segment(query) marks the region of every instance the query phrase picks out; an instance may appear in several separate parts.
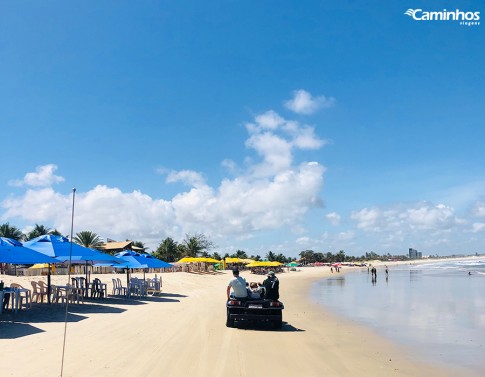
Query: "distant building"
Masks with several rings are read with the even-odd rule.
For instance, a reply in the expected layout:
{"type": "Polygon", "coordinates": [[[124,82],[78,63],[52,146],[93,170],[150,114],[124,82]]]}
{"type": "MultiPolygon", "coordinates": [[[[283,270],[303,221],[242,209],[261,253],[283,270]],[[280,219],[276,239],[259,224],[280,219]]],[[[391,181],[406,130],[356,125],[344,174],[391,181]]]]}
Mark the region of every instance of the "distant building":
{"type": "Polygon", "coordinates": [[[422,259],[422,252],[418,252],[418,251],[412,248],[409,248],[409,258],[412,259],[422,259]]]}
{"type": "Polygon", "coordinates": [[[99,249],[110,254],[115,254],[115,253],[127,250],[132,250],[138,252],[144,252],[144,249],[139,247],[133,246],[133,241],[130,241],[118,242],[108,239],[108,242],[103,244],[99,246],[99,249]]]}

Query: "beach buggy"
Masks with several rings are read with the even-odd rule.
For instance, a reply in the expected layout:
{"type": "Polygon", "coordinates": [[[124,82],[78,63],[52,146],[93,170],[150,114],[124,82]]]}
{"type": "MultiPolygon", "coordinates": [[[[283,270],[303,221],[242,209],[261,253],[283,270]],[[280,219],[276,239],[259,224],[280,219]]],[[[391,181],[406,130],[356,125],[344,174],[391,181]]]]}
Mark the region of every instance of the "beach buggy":
{"type": "Polygon", "coordinates": [[[265,323],[272,324],[274,328],[279,329],[282,327],[282,311],[284,307],[283,303],[278,300],[272,299],[253,299],[250,297],[243,299],[230,298],[226,304],[227,314],[226,327],[235,327],[237,323],[244,321],[251,321],[255,323],[265,323]]]}

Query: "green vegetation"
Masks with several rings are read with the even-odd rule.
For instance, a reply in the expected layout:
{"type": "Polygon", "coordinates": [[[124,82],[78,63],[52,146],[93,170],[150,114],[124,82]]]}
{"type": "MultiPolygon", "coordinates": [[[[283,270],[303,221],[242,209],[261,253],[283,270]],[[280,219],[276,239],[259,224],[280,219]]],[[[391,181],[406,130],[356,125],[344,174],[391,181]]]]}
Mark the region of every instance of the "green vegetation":
{"type": "Polygon", "coordinates": [[[78,233],[76,233],[76,235],[73,239],[74,242],[82,246],[95,249],[102,245],[103,243],[102,239],[95,233],[90,231],[82,231],[78,233]]]}
{"type": "Polygon", "coordinates": [[[21,230],[14,226],[10,226],[8,222],[1,225],[0,226],[0,236],[3,237],[14,239],[18,241],[22,241],[25,237],[21,230]]]}
{"type": "MultiPolygon", "coordinates": [[[[244,250],[238,250],[233,254],[225,253],[223,256],[220,252],[210,251],[215,248],[214,243],[202,233],[195,234],[186,234],[184,240],[179,243],[168,237],[161,242],[153,254],[155,257],[170,262],[174,262],[184,257],[210,257],[219,260],[228,257],[243,259],[277,261],[285,264],[297,260],[301,263],[314,263],[357,262],[369,260],[381,260],[385,261],[394,260],[409,260],[407,255],[394,256],[387,254],[380,255],[372,251],[360,257],[349,256],[342,250],[335,253],[329,252],[324,253],[311,250],[304,250],[299,253],[300,259],[287,257],[281,253],[277,254],[271,250],[265,253],[263,258],[259,255],[248,255],[244,250]]],[[[35,228],[26,235],[18,228],[10,225],[8,222],[0,225],[0,236],[5,237],[12,238],[20,241],[27,240],[46,234],[61,235],[56,229],[53,230],[40,224],[35,224],[35,228]]],[[[83,231],[76,234],[73,241],[83,246],[93,248],[97,248],[103,243],[101,238],[96,233],[89,231],[83,231]]],[[[144,243],[139,241],[134,241],[132,245],[145,249],[144,243]]]]}

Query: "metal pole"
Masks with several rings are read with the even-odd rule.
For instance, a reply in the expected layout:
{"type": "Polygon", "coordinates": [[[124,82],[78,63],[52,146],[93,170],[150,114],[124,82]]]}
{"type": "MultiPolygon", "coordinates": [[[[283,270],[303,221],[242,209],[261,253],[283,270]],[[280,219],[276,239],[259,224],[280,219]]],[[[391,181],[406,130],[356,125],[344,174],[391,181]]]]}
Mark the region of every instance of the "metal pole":
{"type": "Polygon", "coordinates": [[[48,289],[47,294],[47,298],[48,304],[51,304],[51,298],[50,300],[51,292],[51,264],[48,264],[48,270],[47,283],[48,289]]]}
{"type": "MultiPolygon", "coordinates": [[[[76,188],[72,188],[72,212],[71,221],[70,244],[70,251],[68,267],[68,281],[67,285],[71,284],[70,279],[71,281],[71,273],[72,251],[73,228],[74,218],[74,214],[75,196],[76,188]]],[[[65,321],[63,341],[61,368],[60,376],[63,377],[63,368],[64,362],[65,348],[67,328],[67,320],[69,301],[68,296],[69,298],[69,287],[67,291],[66,304],[65,321]]]]}

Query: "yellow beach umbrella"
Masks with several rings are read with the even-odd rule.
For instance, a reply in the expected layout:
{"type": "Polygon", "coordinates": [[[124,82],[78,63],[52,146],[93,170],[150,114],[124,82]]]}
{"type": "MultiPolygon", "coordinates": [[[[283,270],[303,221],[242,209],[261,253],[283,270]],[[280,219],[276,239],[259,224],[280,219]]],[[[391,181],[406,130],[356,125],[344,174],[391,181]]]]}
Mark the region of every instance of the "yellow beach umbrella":
{"type": "Polygon", "coordinates": [[[197,262],[196,258],[197,259],[199,258],[189,257],[185,257],[176,262],[177,263],[192,263],[197,262]]]}
{"type": "Polygon", "coordinates": [[[274,261],[255,261],[246,265],[246,267],[273,267],[280,266],[281,264],[280,262],[274,261]]]}
{"type": "Polygon", "coordinates": [[[28,269],[35,269],[48,268],[49,266],[49,264],[45,263],[43,264],[35,264],[28,269]]]}
{"type": "Polygon", "coordinates": [[[212,258],[204,257],[202,257],[197,259],[200,259],[200,262],[211,263],[220,263],[220,261],[212,258]]]}
{"type": "Polygon", "coordinates": [[[176,262],[177,263],[198,263],[202,262],[207,263],[220,263],[220,261],[212,258],[204,257],[185,257],[176,262]]]}
{"type": "Polygon", "coordinates": [[[225,257],[225,262],[229,264],[238,263],[242,263],[242,260],[238,258],[227,257],[226,259],[225,257]]]}
{"type": "Polygon", "coordinates": [[[279,266],[283,264],[277,261],[272,261],[270,266],[279,266]]]}

